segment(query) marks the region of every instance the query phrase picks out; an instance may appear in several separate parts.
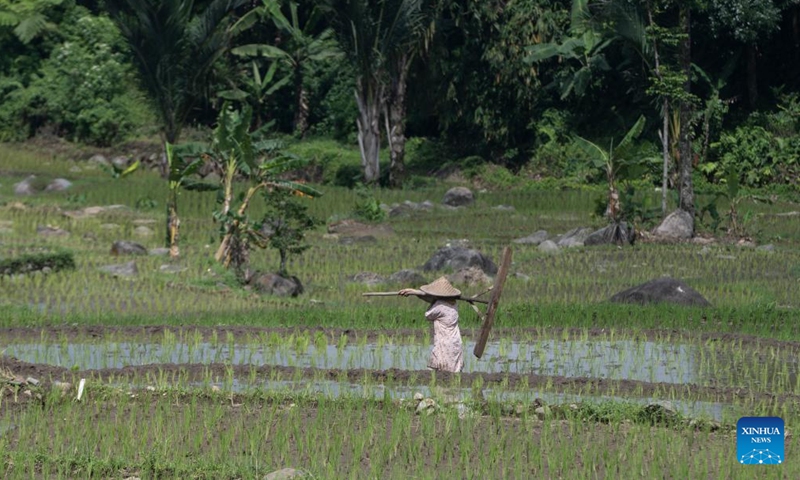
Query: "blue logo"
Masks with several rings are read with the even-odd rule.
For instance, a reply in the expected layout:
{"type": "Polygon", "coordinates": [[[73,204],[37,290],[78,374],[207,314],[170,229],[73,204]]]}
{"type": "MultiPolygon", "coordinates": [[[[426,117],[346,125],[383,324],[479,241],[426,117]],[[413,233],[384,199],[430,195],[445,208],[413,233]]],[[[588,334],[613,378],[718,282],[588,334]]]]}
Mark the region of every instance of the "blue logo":
{"type": "Polygon", "coordinates": [[[737,423],[737,458],[740,464],[753,465],[775,465],[784,463],[784,420],[779,417],[741,417],[737,423]]]}

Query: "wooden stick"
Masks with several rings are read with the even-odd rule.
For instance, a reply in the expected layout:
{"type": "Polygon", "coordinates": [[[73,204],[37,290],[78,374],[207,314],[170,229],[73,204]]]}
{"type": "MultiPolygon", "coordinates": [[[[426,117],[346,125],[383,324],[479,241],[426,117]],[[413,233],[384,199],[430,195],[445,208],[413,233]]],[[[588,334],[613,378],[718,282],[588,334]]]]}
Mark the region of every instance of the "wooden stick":
{"type": "MultiPolygon", "coordinates": [[[[395,296],[399,295],[399,292],[366,292],[361,294],[363,296],[395,296]]],[[[458,297],[448,297],[456,300],[460,300],[471,303],[475,303],[488,304],[489,302],[484,300],[480,300],[473,298],[465,298],[460,296],[458,297]]]]}
{"type": "Polygon", "coordinates": [[[487,311],[482,327],[479,338],[473,350],[474,355],[479,359],[483,355],[490,331],[492,327],[496,311],[498,307],[500,298],[511,262],[511,247],[504,247],[502,262],[496,277],[495,285],[490,299],[487,311]]]}

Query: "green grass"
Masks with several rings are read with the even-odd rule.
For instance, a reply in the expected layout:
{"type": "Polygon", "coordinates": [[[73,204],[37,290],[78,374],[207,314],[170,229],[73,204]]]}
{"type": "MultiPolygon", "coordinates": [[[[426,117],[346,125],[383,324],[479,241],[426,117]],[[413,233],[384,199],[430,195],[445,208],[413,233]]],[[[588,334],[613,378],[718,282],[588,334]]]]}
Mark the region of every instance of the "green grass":
{"type": "MultiPolygon", "coordinates": [[[[413,409],[396,404],[355,398],[332,401],[316,399],[217,395],[189,395],[175,391],[159,391],[138,395],[90,390],[86,401],[79,403],[58,399],[55,393],[45,409],[28,409],[16,418],[13,440],[7,435],[0,437],[0,452],[6,452],[6,472],[15,478],[34,471],[49,478],[102,478],[133,475],[145,478],[255,478],[285,467],[301,468],[316,478],[439,478],[443,475],[464,478],[612,478],[661,477],[666,471],[677,478],[752,478],[753,471],[735,463],[735,435],[729,425],[720,430],[688,427],[684,424],[652,426],[640,408],[622,405],[586,405],[542,421],[525,411],[519,417],[503,417],[499,407],[490,405],[484,415],[461,416],[452,408],[431,416],[415,416],[413,409]]],[[[780,468],[759,470],[767,478],[794,478],[800,473],[796,462],[788,462],[780,468]]]]}
{"type": "MultiPolygon", "coordinates": [[[[528,414],[510,417],[491,403],[478,416],[462,418],[448,409],[427,418],[388,402],[296,395],[285,398],[269,391],[229,397],[196,390],[185,377],[149,372],[144,379],[119,378],[120,382],[160,387],[157,392],[119,390],[115,387],[91,384],[88,401],[76,403],[49,392],[35,408],[19,409],[5,390],[0,397],[13,416],[14,430],[0,436],[0,462],[12,478],[103,478],[111,476],[153,478],[256,478],[287,465],[305,469],[316,478],[433,478],[445,475],[460,478],[655,478],[750,478],[753,472],[735,464],[735,438],[728,424],[719,432],[676,425],[650,426],[633,407],[617,403],[568,415],[541,422],[528,414]]],[[[601,227],[604,222],[590,215],[603,189],[545,190],[530,188],[477,192],[475,206],[457,210],[440,209],[387,219],[395,235],[374,242],[342,245],[321,227],[309,234],[310,250],[289,263],[289,271],[302,280],[307,292],[297,298],[264,297],[242,287],[212,259],[220,237],[211,216],[215,203],[214,194],[180,193],[182,273],[161,273],[166,256],[112,257],[109,252],[113,240],[135,240],[150,248],[164,246],[166,184],[155,173],[142,171],[116,181],[100,169],[11,147],[0,149],[0,260],[63,250],[73,253],[75,270],[0,277],[0,328],[137,325],[298,327],[297,333],[284,338],[214,339],[218,343],[243,341],[271,348],[299,348],[316,342],[341,345],[341,339],[320,339],[312,332],[319,326],[354,330],[415,329],[429,333],[420,301],[397,298],[365,298],[363,291],[398,289],[401,285],[366,286],[349,281],[350,276],[367,271],[385,275],[424,264],[440,246],[462,238],[497,262],[505,246],[542,228],[557,235],[579,226],[601,227]],[[62,176],[75,183],[67,192],[16,197],[12,185],[32,173],[45,181],[62,176]],[[139,274],[131,279],[108,277],[98,267],[135,260],[139,274]],[[63,215],[63,211],[115,204],[126,207],[79,220],[63,215]],[[67,237],[42,237],[35,232],[39,225],[56,225],[71,232],[67,237]],[[136,237],[133,230],[143,223],[154,231],[150,237],[136,237]]],[[[726,243],[577,248],[546,256],[532,246],[514,245],[514,259],[493,332],[494,340],[517,339],[534,347],[558,330],[579,337],[600,329],[611,339],[644,342],[643,329],[658,331],[661,342],[700,340],[700,333],[742,334],[788,341],[775,347],[757,348],[722,339],[704,346],[695,363],[707,389],[717,386],[743,389],[734,404],[753,414],[779,414],[796,423],[797,375],[790,372],[800,331],[800,221],[775,214],[800,210],[796,203],[780,199],[770,205],[745,203],[740,206],[757,241],[776,245],[775,252],[763,252],[726,243]],[[712,308],[618,305],[605,302],[615,292],[666,275],[682,279],[712,302],[712,308]],[[787,396],[789,400],[763,400],[769,395],[787,396]]],[[[357,151],[317,139],[292,145],[292,150],[324,166],[328,182],[338,166],[359,164],[357,151]]],[[[323,198],[306,201],[311,213],[326,222],[349,217],[359,199],[353,190],[322,184],[323,198]]],[[[415,190],[375,190],[377,199],[386,204],[429,200],[437,205],[450,185],[438,184],[415,190]]],[[[687,401],[713,399],[710,390],[699,396],[674,384],[657,388],[658,398],[687,401]]],[[[268,271],[278,269],[278,253],[269,250],[252,252],[253,267],[268,271]]],[[[758,471],[766,478],[798,478],[797,463],[788,461],[781,469],[758,471]]],[[[461,327],[474,332],[481,323],[469,306],[460,305],[461,327]]],[[[207,383],[234,379],[218,372],[205,377],[207,383]]],[[[645,394],[637,389],[616,391],[613,383],[603,393],[645,394]]],[[[549,382],[541,391],[559,393],[567,388],[549,382]]],[[[360,384],[367,389],[380,383],[366,378],[360,384]]],[[[163,341],[169,345],[181,340],[169,335],[163,341]]],[[[445,272],[427,272],[428,281],[445,272]]],[[[480,287],[461,287],[469,295],[480,287]]],[[[399,341],[388,334],[382,342],[399,341]]]]}

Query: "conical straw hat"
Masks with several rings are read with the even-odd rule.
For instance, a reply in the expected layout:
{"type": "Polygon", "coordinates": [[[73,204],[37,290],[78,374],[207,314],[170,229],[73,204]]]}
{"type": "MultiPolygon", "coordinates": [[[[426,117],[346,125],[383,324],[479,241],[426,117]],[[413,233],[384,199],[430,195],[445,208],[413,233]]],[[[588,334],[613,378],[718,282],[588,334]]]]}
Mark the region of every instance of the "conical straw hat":
{"type": "Polygon", "coordinates": [[[429,295],[439,297],[458,297],[462,294],[458,289],[454,288],[446,278],[443,276],[436,280],[419,288],[420,290],[429,295]]]}

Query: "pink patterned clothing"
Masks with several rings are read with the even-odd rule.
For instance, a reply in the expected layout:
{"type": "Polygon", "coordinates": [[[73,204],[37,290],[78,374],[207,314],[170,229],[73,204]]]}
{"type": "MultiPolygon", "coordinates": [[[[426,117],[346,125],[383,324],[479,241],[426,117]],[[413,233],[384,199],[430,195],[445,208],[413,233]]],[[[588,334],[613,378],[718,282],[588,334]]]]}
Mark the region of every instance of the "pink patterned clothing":
{"type": "Polygon", "coordinates": [[[458,324],[459,316],[454,301],[436,300],[425,313],[426,319],[433,322],[434,332],[434,346],[427,366],[432,369],[453,372],[461,372],[464,363],[461,336],[458,324]]]}

